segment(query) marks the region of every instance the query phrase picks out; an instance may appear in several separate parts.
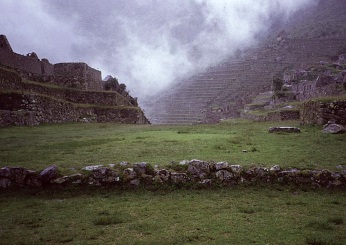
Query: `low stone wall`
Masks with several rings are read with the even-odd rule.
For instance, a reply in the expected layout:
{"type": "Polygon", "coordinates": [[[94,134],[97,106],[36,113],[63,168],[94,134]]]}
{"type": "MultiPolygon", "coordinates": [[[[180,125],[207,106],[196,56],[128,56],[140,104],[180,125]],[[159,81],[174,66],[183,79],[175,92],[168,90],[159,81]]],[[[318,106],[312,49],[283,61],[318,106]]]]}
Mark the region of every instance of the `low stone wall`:
{"type": "Polygon", "coordinates": [[[303,103],[300,115],[300,120],[302,124],[313,125],[324,125],[329,121],[333,121],[338,124],[346,125],[346,99],[342,100],[326,101],[311,100],[303,103]]]}
{"type": "Polygon", "coordinates": [[[226,162],[209,162],[197,160],[183,161],[178,167],[186,170],[177,172],[171,169],[154,168],[146,162],[130,164],[123,162],[119,164],[88,166],[72,175],[66,176],[59,175],[57,167],[54,164],[39,172],[20,167],[4,167],[0,169],[0,188],[7,188],[30,187],[37,188],[43,186],[141,186],[159,186],[170,185],[184,187],[190,187],[191,185],[202,186],[230,186],[244,184],[275,184],[294,185],[302,187],[323,188],[346,188],[346,170],[342,165],[339,172],[334,172],[327,170],[320,170],[282,169],[277,165],[270,168],[258,167],[254,167],[246,169],[240,165],[231,165],[226,162]]]}

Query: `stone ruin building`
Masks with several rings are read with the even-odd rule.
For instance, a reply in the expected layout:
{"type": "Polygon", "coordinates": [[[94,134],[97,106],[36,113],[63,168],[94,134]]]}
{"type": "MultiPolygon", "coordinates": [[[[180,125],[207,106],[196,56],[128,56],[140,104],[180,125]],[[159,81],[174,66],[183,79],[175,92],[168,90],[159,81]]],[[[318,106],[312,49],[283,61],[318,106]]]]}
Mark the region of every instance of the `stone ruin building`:
{"type": "Polygon", "coordinates": [[[86,90],[94,90],[99,91],[103,90],[103,87],[101,75],[101,71],[95,69],[90,67],[84,63],[65,63],[51,64],[48,60],[44,58],[40,60],[35,52],[29,53],[25,56],[13,52],[12,48],[5,35],[0,35],[0,65],[14,68],[23,72],[29,77],[39,76],[43,78],[47,81],[52,79],[59,80],[59,85],[86,90]]]}
{"type": "Polygon", "coordinates": [[[41,123],[54,123],[86,121],[128,123],[149,123],[143,112],[138,106],[136,98],[131,97],[126,91],[119,93],[116,91],[105,91],[100,71],[93,68],[84,63],[64,63],[52,64],[46,59],[39,59],[35,51],[26,55],[21,55],[13,52],[12,48],[5,35],[0,35],[0,126],[17,125],[37,125],[41,123]]]}

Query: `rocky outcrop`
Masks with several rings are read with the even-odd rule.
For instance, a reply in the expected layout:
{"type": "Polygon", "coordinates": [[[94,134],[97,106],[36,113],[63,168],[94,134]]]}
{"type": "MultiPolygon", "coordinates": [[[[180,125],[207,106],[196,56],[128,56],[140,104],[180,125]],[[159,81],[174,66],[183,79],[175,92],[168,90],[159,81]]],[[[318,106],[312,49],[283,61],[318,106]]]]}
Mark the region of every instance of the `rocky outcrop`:
{"type": "Polygon", "coordinates": [[[192,185],[203,186],[228,186],[245,184],[249,185],[254,184],[278,184],[317,188],[346,188],[346,166],[338,166],[339,171],[296,169],[298,168],[284,169],[277,165],[269,168],[261,167],[257,167],[245,168],[240,165],[232,165],[227,162],[212,162],[197,160],[195,159],[188,162],[187,171],[178,172],[175,170],[155,167],[155,169],[145,162],[124,165],[122,164],[112,164],[108,166],[99,165],[89,166],[82,169],[80,173],[76,173],[68,176],[59,176],[56,165],[48,167],[39,173],[35,171],[19,167],[5,167],[0,169],[0,188],[46,187],[63,186],[119,186],[123,187],[138,186],[164,186],[170,185],[182,187],[188,187],[192,185]]]}

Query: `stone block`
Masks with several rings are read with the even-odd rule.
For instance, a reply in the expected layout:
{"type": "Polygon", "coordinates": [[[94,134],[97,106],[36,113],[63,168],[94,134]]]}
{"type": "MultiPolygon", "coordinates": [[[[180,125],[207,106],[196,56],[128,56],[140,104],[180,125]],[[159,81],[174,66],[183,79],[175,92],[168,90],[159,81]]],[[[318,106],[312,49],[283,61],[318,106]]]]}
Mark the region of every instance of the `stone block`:
{"type": "Polygon", "coordinates": [[[294,127],[272,127],[270,128],[269,128],[268,132],[271,133],[278,133],[282,132],[287,133],[299,133],[301,132],[300,128],[294,127]]]}

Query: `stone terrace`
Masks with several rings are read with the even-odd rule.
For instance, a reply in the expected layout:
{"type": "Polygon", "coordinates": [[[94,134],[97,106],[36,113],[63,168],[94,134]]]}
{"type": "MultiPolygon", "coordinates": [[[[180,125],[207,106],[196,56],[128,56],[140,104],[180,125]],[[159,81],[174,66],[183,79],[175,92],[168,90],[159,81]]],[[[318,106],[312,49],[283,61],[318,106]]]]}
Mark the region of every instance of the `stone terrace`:
{"type": "Polygon", "coordinates": [[[346,48],[346,38],[335,38],[331,39],[318,39],[314,40],[294,39],[286,40],[280,43],[272,43],[265,46],[252,49],[245,51],[240,59],[230,59],[227,61],[209,68],[203,73],[191,77],[181,82],[172,89],[162,94],[148,106],[146,113],[152,123],[173,124],[189,124],[205,122],[215,122],[222,118],[226,118],[239,116],[241,109],[254,97],[260,93],[269,90],[271,85],[272,77],[280,73],[286,68],[295,68],[324,60],[329,61],[341,52],[346,48]]]}

